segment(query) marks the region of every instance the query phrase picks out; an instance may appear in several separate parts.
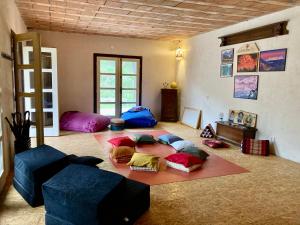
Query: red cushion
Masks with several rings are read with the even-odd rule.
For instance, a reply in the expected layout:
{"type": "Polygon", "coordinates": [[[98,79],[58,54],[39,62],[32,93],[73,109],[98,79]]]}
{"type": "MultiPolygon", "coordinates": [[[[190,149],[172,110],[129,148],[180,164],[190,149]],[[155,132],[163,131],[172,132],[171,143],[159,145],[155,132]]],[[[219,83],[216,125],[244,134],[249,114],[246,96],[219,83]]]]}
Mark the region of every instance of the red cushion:
{"type": "Polygon", "coordinates": [[[119,137],[108,140],[108,142],[112,144],[112,145],[117,147],[122,146],[135,147],[135,142],[128,137],[129,136],[125,136],[123,137],[119,137]]]}
{"type": "Polygon", "coordinates": [[[203,144],[208,146],[212,148],[228,148],[229,146],[229,145],[221,141],[217,140],[211,140],[205,139],[207,140],[203,140],[202,144],[203,142],[203,144]]]}
{"type": "Polygon", "coordinates": [[[186,153],[174,153],[176,154],[172,154],[166,157],[165,159],[171,162],[172,162],[176,163],[181,164],[188,168],[196,164],[203,164],[203,161],[199,158],[190,154],[186,153]]]}

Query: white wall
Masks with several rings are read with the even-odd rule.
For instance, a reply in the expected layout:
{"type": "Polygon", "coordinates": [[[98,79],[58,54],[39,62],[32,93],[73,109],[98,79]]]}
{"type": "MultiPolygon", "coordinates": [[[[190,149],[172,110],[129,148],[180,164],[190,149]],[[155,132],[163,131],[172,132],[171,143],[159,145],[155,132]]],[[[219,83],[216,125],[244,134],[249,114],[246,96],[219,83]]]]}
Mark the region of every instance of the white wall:
{"type": "Polygon", "coordinates": [[[142,96],[142,104],[151,108],[153,112],[159,120],[160,110],[160,90],[164,81],[170,82],[175,80],[175,74],[176,62],[174,50],[171,50],[171,43],[164,41],[157,41],[128,38],[123,38],[95,35],[87,35],[58,32],[40,31],[42,38],[42,45],[46,47],[53,47],[57,48],[58,56],[58,77],[60,114],[69,110],[76,110],[88,112],[93,112],[93,53],[117,54],[126,55],[143,56],[142,96]]]}
{"type": "MultiPolygon", "coordinates": [[[[198,107],[203,111],[202,127],[209,123],[213,123],[219,119],[219,113],[222,112],[228,116],[229,109],[240,109],[258,114],[257,128],[258,128],[257,138],[275,138],[274,146],[276,154],[288,159],[300,162],[300,149],[299,145],[300,125],[300,51],[300,7],[296,7],[291,9],[268,15],[194,37],[185,41],[185,59],[181,61],[177,64],[177,81],[182,90],[181,101],[182,106],[198,107]],[[256,41],[261,50],[266,50],[284,48],[288,48],[286,70],[285,72],[265,72],[249,73],[259,75],[259,79],[258,100],[250,100],[233,98],[234,78],[220,78],[221,49],[234,48],[236,52],[242,44],[224,47],[220,48],[220,41],[217,37],[281,21],[289,20],[288,28],[290,34],[282,36],[256,41]]],[[[235,54],[234,67],[234,75],[237,75],[236,68],[236,56],[235,54]]]]}
{"type": "MultiPolygon", "coordinates": [[[[0,180],[0,192],[5,180],[8,173],[9,166],[9,158],[12,147],[11,143],[12,135],[3,117],[8,116],[10,119],[10,115],[13,110],[13,92],[12,69],[12,63],[4,58],[0,57],[0,86],[2,90],[2,95],[1,100],[3,108],[3,116],[2,120],[3,128],[4,147],[5,165],[6,171],[4,175],[0,180]]],[[[11,55],[11,29],[16,33],[21,33],[26,32],[26,28],[18,10],[13,0],[1,0],[0,3],[0,51],[11,55]]]]}

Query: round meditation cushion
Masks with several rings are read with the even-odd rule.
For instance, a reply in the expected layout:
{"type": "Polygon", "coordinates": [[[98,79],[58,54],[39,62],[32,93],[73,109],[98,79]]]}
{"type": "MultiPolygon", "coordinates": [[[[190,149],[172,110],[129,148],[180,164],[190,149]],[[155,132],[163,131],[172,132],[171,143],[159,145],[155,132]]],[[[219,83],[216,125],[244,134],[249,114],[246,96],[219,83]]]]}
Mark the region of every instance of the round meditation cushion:
{"type": "Polygon", "coordinates": [[[123,130],[125,125],[125,121],[123,119],[119,118],[115,118],[111,119],[110,129],[114,131],[116,131],[123,130]]]}

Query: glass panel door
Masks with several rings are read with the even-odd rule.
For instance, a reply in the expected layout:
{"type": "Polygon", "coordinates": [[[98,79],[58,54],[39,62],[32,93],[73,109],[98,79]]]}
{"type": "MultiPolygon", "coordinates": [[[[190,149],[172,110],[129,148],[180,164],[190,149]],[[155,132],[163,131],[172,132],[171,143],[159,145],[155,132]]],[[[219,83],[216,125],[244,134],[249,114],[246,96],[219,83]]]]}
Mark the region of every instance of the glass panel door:
{"type": "Polygon", "coordinates": [[[138,59],[131,59],[123,58],[121,60],[122,62],[122,66],[121,70],[122,72],[121,77],[122,81],[121,92],[122,97],[121,102],[121,111],[122,113],[137,105],[138,105],[139,99],[139,82],[140,60],[138,59]]]}
{"type": "MultiPolygon", "coordinates": [[[[42,62],[42,98],[44,130],[44,136],[59,136],[58,106],[57,85],[57,81],[56,48],[41,48],[42,62]]],[[[26,98],[25,101],[25,110],[30,111],[31,119],[33,123],[30,130],[30,136],[35,138],[36,134],[36,126],[35,128],[36,116],[35,103],[34,98],[26,98]]],[[[26,92],[34,92],[34,77],[33,71],[29,69],[24,71],[24,88],[26,92]]],[[[31,47],[24,47],[23,54],[24,60],[26,64],[31,59],[32,49],[31,47]]]]}
{"type": "Polygon", "coordinates": [[[115,58],[103,57],[99,57],[97,61],[97,74],[98,72],[97,79],[97,101],[98,111],[101,115],[110,116],[114,117],[119,114],[119,108],[118,104],[119,100],[119,93],[117,88],[119,85],[119,59],[115,58]]]}
{"type": "Polygon", "coordinates": [[[114,117],[119,117],[122,113],[139,104],[140,94],[140,79],[141,57],[116,57],[108,55],[103,56],[99,55],[94,59],[96,64],[95,82],[97,82],[94,87],[96,88],[95,90],[96,96],[94,100],[95,105],[98,113],[102,115],[114,117]]]}
{"type": "Polygon", "coordinates": [[[36,123],[35,124],[36,142],[37,146],[44,144],[44,137],[43,108],[43,104],[42,75],[41,60],[42,58],[41,53],[40,38],[40,34],[36,32],[27,32],[29,33],[17,34],[13,34],[14,69],[15,89],[16,105],[16,111],[21,113],[25,111],[29,106],[34,104],[35,112],[34,110],[36,123]],[[32,82],[30,84],[30,72],[33,78],[31,78],[32,82]]]}

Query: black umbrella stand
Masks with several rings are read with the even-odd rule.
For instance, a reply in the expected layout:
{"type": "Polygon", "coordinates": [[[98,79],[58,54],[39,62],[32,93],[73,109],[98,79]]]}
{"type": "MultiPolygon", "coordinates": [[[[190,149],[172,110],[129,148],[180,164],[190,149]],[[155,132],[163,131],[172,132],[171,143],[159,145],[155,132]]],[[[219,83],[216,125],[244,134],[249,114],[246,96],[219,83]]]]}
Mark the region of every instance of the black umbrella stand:
{"type": "Polygon", "coordinates": [[[9,125],[11,130],[13,133],[15,137],[14,145],[15,149],[15,154],[22,152],[31,148],[31,139],[29,135],[29,131],[31,123],[30,118],[30,113],[31,112],[27,111],[23,114],[19,112],[13,113],[12,114],[12,121],[11,123],[7,117],[5,117],[5,118],[9,125]]]}

